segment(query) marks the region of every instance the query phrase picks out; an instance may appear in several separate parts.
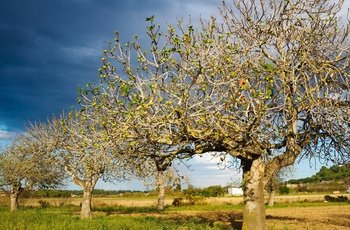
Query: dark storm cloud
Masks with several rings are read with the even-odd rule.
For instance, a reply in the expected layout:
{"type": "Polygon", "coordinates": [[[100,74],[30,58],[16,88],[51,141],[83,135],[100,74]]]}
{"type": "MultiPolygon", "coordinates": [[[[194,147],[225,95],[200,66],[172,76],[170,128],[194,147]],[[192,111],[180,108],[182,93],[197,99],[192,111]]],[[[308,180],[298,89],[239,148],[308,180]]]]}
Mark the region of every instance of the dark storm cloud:
{"type": "Polygon", "coordinates": [[[174,23],[178,17],[186,17],[193,12],[197,15],[206,14],[205,7],[214,12],[221,1],[206,0],[186,1],[155,0],[145,1],[141,0],[117,1],[107,0],[103,1],[91,0],[62,0],[58,1],[36,0],[19,0],[15,1],[1,1],[0,6],[0,129],[4,133],[10,131],[21,130],[28,121],[45,120],[55,114],[61,113],[63,109],[68,110],[70,106],[75,104],[76,92],[79,84],[83,86],[88,82],[97,80],[97,70],[100,64],[101,52],[106,46],[104,41],[113,41],[115,29],[120,31],[121,37],[125,41],[131,38],[133,34],[145,34],[145,18],[152,15],[156,15],[156,20],[162,23],[166,21],[174,23]]]}

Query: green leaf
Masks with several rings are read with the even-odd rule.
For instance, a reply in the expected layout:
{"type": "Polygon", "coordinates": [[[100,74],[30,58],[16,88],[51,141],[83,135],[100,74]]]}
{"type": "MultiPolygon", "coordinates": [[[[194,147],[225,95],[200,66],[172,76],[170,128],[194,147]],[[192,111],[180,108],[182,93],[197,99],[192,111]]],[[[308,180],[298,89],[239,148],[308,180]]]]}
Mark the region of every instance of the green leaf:
{"type": "Polygon", "coordinates": [[[267,71],[269,72],[273,72],[275,69],[272,63],[264,63],[260,62],[259,64],[267,71]]]}
{"type": "Polygon", "coordinates": [[[153,16],[146,18],[146,21],[153,21],[154,19],[154,14],[153,16]]]}

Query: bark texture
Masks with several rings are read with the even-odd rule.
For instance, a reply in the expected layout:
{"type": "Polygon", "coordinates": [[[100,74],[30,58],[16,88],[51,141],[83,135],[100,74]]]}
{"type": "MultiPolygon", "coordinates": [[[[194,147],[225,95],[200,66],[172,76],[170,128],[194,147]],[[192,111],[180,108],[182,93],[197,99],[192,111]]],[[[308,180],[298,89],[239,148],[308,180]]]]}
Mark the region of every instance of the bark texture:
{"type": "Polygon", "coordinates": [[[17,211],[18,209],[18,199],[19,195],[15,194],[10,194],[11,206],[11,211],[14,212],[12,211],[17,211]]]}
{"type": "Polygon", "coordinates": [[[13,185],[11,186],[10,197],[11,205],[10,210],[13,211],[17,211],[18,209],[18,199],[20,195],[24,190],[21,186],[21,185],[13,185]]]}
{"type": "Polygon", "coordinates": [[[88,188],[84,188],[83,198],[81,210],[81,217],[84,218],[91,218],[91,214],[92,208],[91,209],[92,197],[92,191],[93,189],[88,188]]]}
{"type": "Polygon", "coordinates": [[[161,210],[164,208],[165,192],[164,181],[164,176],[163,171],[158,171],[158,186],[159,188],[158,201],[157,207],[160,211],[161,210]]]}
{"type": "Polygon", "coordinates": [[[264,164],[262,158],[258,157],[257,159],[249,160],[242,161],[243,167],[244,195],[244,203],[243,224],[242,229],[247,230],[265,230],[265,215],[264,196],[263,192],[264,186],[262,182],[262,178],[264,174],[264,164]]]}
{"type": "Polygon", "coordinates": [[[269,207],[273,207],[274,205],[274,199],[275,191],[273,188],[270,192],[268,204],[269,207]]]}

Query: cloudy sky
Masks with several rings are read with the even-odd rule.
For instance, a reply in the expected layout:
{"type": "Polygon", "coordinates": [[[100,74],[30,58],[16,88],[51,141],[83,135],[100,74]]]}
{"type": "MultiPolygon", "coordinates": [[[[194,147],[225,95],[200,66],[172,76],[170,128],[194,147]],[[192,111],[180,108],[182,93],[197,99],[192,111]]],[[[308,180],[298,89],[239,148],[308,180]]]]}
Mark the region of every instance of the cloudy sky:
{"type": "Polygon", "coordinates": [[[146,18],[152,15],[156,15],[156,20],[161,23],[168,21],[172,23],[179,17],[186,17],[190,14],[197,18],[200,13],[204,15],[212,12],[216,12],[219,1],[207,0],[188,1],[182,0],[149,0],[145,1],[137,0],[118,1],[106,0],[64,0],[56,1],[34,0],[18,0],[16,1],[1,1],[0,7],[0,139],[6,139],[14,132],[21,131],[28,121],[43,120],[66,109],[75,104],[77,88],[79,84],[84,86],[91,81],[97,81],[97,70],[101,65],[102,50],[106,48],[105,41],[113,41],[115,29],[121,32],[121,40],[132,39],[133,34],[145,34],[146,18]]]}
{"type": "MultiPolygon", "coordinates": [[[[6,144],[15,133],[22,132],[28,121],[43,121],[55,114],[59,114],[76,103],[78,85],[85,85],[98,80],[98,70],[103,51],[106,47],[105,41],[113,41],[115,29],[120,32],[120,39],[125,42],[132,38],[133,34],[144,35],[147,24],[145,18],[156,14],[155,21],[163,25],[167,22],[174,24],[177,18],[183,17],[187,19],[190,14],[195,21],[200,15],[207,17],[212,14],[217,14],[217,7],[221,4],[221,0],[58,0],[17,0],[15,1],[1,1],[0,6],[0,144],[6,144]]],[[[193,184],[204,187],[213,184],[226,184],[231,176],[235,177],[238,173],[227,170],[221,171],[215,168],[215,162],[208,163],[208,159],[195,159],[193,163],[193,172],[187,172],[191,175],[193,184]]]]}

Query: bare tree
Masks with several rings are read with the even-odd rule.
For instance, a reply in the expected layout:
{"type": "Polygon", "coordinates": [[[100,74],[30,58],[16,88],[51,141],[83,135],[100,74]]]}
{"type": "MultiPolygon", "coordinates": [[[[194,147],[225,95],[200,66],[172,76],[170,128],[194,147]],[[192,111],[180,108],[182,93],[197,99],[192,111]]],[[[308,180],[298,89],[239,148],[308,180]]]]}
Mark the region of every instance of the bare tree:
{"type": "Polygon", "coordinates": [[[56,188],[64,185],[64,173],[59,164],[55,161],[53,157],[47,155],[47,149],[43,148],[41,143],[33,134],[29,129],[28,132],[17,136],[17,138],[9,145],[1,151],[0,160],[1,186],[9,187],[11,203],[11,211],[18,211],[18,198],[23,191],[39,188],[56,188]]]}
{"type": "Polygon", "coordinates": [[[81,212],[81,218],[90,218],[92,210],[91,206],[93,190],[98,180],[102,179],[106,181],[119,181],[127,179],[129,174],[128,167],[132,165],[132,160],[128,159],[126,155],[122,157],[119,150],[106,131],[105,126],[107,125],[98,114],[93,114],[92,110],[71,111],[67,116],[62,116],[59,118],[54,118],[46,124],[33,125],[32,128],[46,145],[50,146],[53,150],[49,152],[64,169],[66,173],[70,176],[74,183],[83,189],[83,198],[81,212]]]}
{"type": "MultiPolygon", "coordinates": [[[[163,84],[171,79],[168,62],[173,58],[166,56],[174,51],[168,50],[167,44],[160,44],[161,40],[160,28],[155,25],[152,17],[148,19],[152,24],[147,28],[152,46],[150,58],[146,51],[142,51],[136,35],[134,42],[128,42],[124,48],[119,41],[119,32],[116,32],[115,45],[108,44],[109,49],[104,51],[104,56],[101,61],[103,65],[100,69],[100,84],[88,84],[87,89],[81,88],[79,92],[81,96],[78,101],[83,108],[98,107],[101,114],[105,119],[105,123],[110,125],[105,126],[110,136],[129,157],[137,162],[134,171],[146,178],[154,178],[155,173],[158,183],[159,193],[158,208],[163,210],[165,190],[164,182],[172,178],[164,178],[174,160],[178,159],[183,162],[195,154],[187,139],[176,126],[180,125],[182,121],[178,120],[179,113],[172,105],[172,93],[169,85],[163,84]],[[135,54],[138,66],[133,71],[133,58],[135,54]],[[123,71],[116,71],[121,67],[123,71]],[[167,87],[166,91],[162,87],[167,87]],[[172,125],[175,121],[177,125],[172,125]]],[[[173,38],[168,37],[167,43],[173,38]]]]}
{"type": "Polygon", "coordinates": [[[117,113],[125,125],[123,129],[111,131],[111,133],[122,133],[127,136],[126,140],[132,147],[146,143],[160,145],[175,156],[199,154],[209,152],[216,154],[228,154],[235,159],[234,165],[243,169],[244,205],[243,229],[265,229],[265,212],[263,190],[269,180],[276,171],[295,162],[298,157],[312,157],[341,162],[349,157],[349,63],[349,24],[346,20],[344,25],[338,16],[343,0],[332,4],[325,0],[269,0],[265,1],[253,0],[233,0],[231,8],[224,0],[220,13],[220,23],[213,15],[209,21],[202,21],[202,27],[198,31],[189,23],[185,25],[180,20],[176,27],[168,26],[168,32],[163,35],[150,17],[151,24],[148,28],[148,34],[151,39],[151,47],[149,52],[142,50],[137,38],[124,46],[120,43],[118,33],[114,45],[109,44],[109,49],[104,51],[103,65],[100,70],[101,83],[97,88],[91,87],[90,91],[98,98],[108,98],[100,103],[111,114],[117,113]]]}
{"type": "Polygon", "coordinates": [[[312,157],[341,162],[349,157],[349,89],[349,24],[342,25],[337,15],[342,5],[343,1],[332,4],[327,1],[233,1],[232,9],[224,3],[221,13],[222,23],[217,23],[215,17],[203,24],[201,31],[188,32],[182,29],[182,39],[178,48],[187,52],[181,53],[182,67],[187,70],[186,81],[193,87],[189,97],[198,99],[192,102],[191,112],[187,120],[188,136],[197,137],[210,142],[214,149],[223,151],[240,160],[243,171],[244,195],[244,214],[243,229],[264,229],[264,208],[263,189],[274,173],[281,168],[293,164],[298,157],[312,157]]]}

